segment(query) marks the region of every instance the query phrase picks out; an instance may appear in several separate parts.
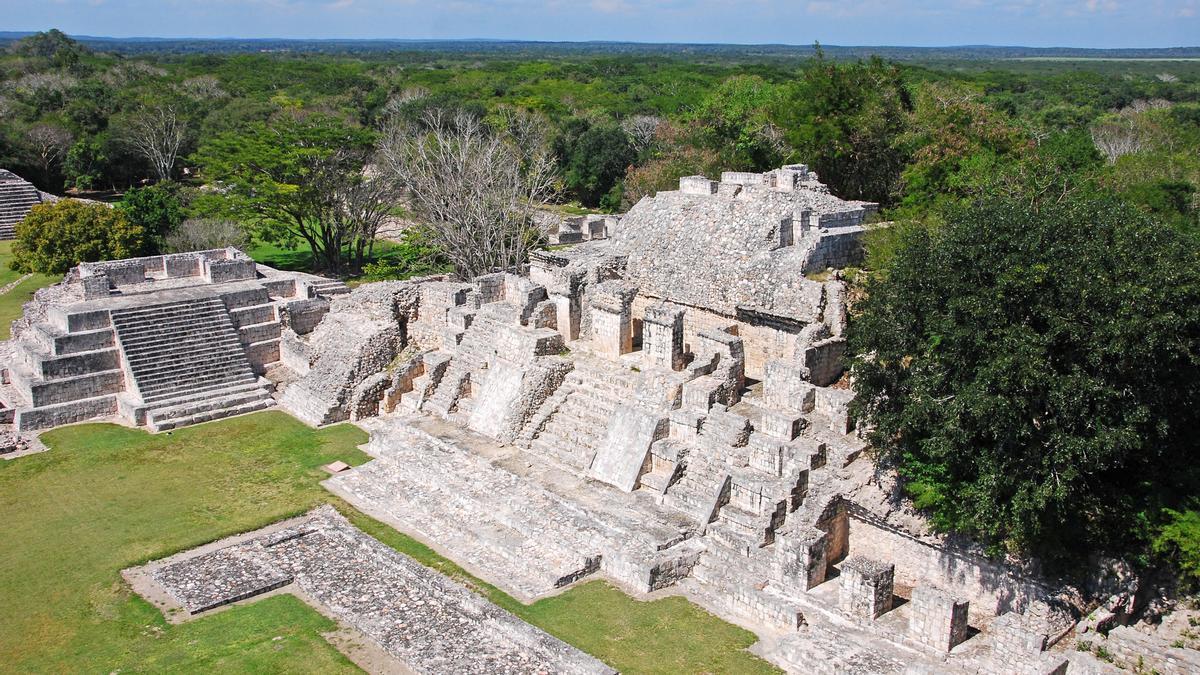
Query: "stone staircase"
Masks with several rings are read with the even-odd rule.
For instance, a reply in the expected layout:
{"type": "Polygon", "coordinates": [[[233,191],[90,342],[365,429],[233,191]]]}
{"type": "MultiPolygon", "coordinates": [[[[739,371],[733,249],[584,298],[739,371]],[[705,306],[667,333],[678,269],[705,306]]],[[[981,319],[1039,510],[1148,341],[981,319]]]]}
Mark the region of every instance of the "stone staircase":
{"type": "Polygon", "coordinates": [[[330,279],[322,277],[313,277],[307,281],[311,297],[329,297],[335,295],[341,295],[350,293],[351,289],[342,281],[337,279],[330,279]]]}
{"type": "Polygon", "coordinates": [[[269,388],[259,382],[243,349],[239,332],[220,298],[210,297],[111,311],[112,321],[131,385],[122,406],[137,424],[145,424],[157,431],[263,409],[274,404],[269,388]]]}
{"type": "Polygon", "coordinates": [[[587,469],[605,438],[610,420],[619,405],[634,399],[634,384],[630,371],[604,362],[597,358],[580,355],[576,359],[574,368],[554,394],[545,402],[533,421],[517,440],[517,444],[542,454],[553,457],[582,469],[587,469]]]}
{"type": "Polygon", "coordinates": [[[15,235],[15,226],[27,215],[31,208],[41,202],[41,196],[33,185],[4,172],[13,178],[7,180],[4,174],[0,174],[0,239],[13,239],[15,235]]]}

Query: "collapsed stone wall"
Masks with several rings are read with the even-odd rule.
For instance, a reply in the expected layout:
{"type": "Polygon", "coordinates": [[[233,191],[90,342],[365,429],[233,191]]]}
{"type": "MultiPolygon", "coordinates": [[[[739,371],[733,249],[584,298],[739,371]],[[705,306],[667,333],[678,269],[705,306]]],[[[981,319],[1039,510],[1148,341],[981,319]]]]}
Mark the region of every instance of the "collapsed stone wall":
{"type": "Polygon", "coordinates": [[[377,376],[389,366],[408,344],[407,325],[416,315],[420,286],[418,282],[384,282],[360,286],[347,295],[333,299],[330,310],[306,338],[301,338],[292,330],[285,331],[284,361],[301,376],[284,390],[281,403],[302,420],[316,426],[350,419],[353,410],[360,414],[370,411],[386,387],[377,376]]]}

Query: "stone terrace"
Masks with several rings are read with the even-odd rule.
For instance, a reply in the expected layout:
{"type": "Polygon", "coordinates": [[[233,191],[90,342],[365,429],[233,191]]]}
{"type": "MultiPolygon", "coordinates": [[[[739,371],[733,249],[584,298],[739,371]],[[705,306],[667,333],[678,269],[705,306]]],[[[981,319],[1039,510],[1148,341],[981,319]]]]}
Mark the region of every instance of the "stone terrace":
{"type": "Polygon", "coordinates": [[[356,629],[415,672],[435,674],[548,673],[586,674],[615,672],[600,661],[522,621],[492,603],[359,531],[328,505],[283,529],[271,528],[245,541],[198,556],[185,555],[149,567],[152,578],[173,598],[193,614],[294,584],[324,612],[356,629]]]}
{"type": "Polygon", "coordinates": [[[530,601],[599,570],[628,587],[643,592],[674,582],[676,574],[686,574],[700,553],[688,538],[696,532],[699,523],[657,506],[647,494],[633,498],[602,485],[580,479],[569,467],[547,462],[534,465],[516,451],[470,431],[416,417],[365,420],[361,425],[373,434],[366,450],[375,460],[327,480],[324,485],[359,508],[427,542],[516,597],[530,601]]]}

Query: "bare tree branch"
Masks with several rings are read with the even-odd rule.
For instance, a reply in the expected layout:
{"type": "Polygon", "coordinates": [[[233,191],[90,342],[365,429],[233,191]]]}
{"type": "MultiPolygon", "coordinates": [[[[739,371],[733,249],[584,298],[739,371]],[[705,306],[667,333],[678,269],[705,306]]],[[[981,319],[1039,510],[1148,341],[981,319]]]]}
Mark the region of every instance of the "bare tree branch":
{"type": "Polygon", "coordinates": [[[159,181],[170,180],[180,151],[185,138],[187,125],[173,106],[166,105],[144,110],[130,119],[125,130],[124,138],[128,145],[149,162],[159,181]]]}
{"type": "Polygon", "coordinates": [[[469,114],[430,111],[420,125],[395,121],[386,127],[379,146],[382,172],[407,189],[413,210],[430,228],[435,241],[464,279],[522,264],[538,238],[532,223],[534,211],[552,196],[555,184],[554,160],[545,136],[546,121],[514,110],[504,110],[494,128],[469,114]]]}

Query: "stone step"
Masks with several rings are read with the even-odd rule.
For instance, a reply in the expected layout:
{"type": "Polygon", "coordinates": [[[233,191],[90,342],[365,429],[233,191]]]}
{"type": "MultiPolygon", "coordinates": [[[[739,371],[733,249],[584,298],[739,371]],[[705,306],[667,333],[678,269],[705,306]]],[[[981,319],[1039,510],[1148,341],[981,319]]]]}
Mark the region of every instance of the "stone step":
{"type": "Polygon", "coordinates": [[[218,332],[208,332],[200,334],[178,335],[173,337],[165,337],[151,341],[129,343],[122,339],[122,347],[131,360],[150,354],[160,354],[163,347],[172,348],[176,351],[186,350],[198,345],[213,344],[217,345],[238,344],[238,334],[232,330],[222,330],[218,332]]]}
{"type": "Polygon", "coordinates": [[[148,382],[154,380],[161,374],[166,373],[171,374],[188,370],[221,368],[228,365],[239,365],[244,355],[231,353],[227,351],[214,351],[189,354],[187,358],[181,358],[164,360],[154,365],[145,364],[141,367],[131,369],[140,382],[148,382]]]}
{"type": "Polygon", "coordinates": [[[133,374],[138,383],[140,389],[144,386],[153,386],[163,382],[173,381],[188,377],[198,381],[210,379],[215,376],[222,376],[226,374],[238,374],[249,371],[248,363],[243,365],[244,355],[230,355],[226,358],[215,360],[203,359],[195,361],[186,361],[170,366],[166,366],[149,370],[135,370],[133,374]]]}
{"type": "Polygon", "coordinates": [[[203,380],[189,379],[182,383],[149,387],[147,390],[138,390],[144,402],[157,402],[178,396],[186,393],[204,390],[206,391],[229,385],[256,381],[257,377],[251,372],[246,372],[220,377],[211,377],[203,380]]]}
{"type": "Polygon", "coordinates": [[[219,390],[228,390],[232,391],[244,389],[260,388],[263,386],[260,382],[258,377],[246,378],[239,382],[212,382],[198,385],[193,387],[184,393],[167,393],[151,396],[143,399],[144,404],[157,406],[168,401],[185,401],[191,398],[203,399],[209,396],[211,392],[219,390]]]}
{"type": "Polygon", "coordinates": [[[125,309],[115,309],[110,312],[111,316],[116,319],[134,322],[148,318],[173,314],[182,310],[195,311],[207,309],[224,309],[224,304],[219,298],[213,297],[176,301],[125,309]]]}
{"type": "Polygon", "coordinates": [[[226,408],[234,408],[245,404],[270,398],[270,394],[265,388],[259,387],[252,390],[212,390],[206,398],[198,399],[194,397],[183,401],[175,399],[165,401],[159,406],[147,410],[148,425],[155,426],[166,420],[195,416],[199,413],[226,408]]]}
{"type": "Polygon", "coordinates": [[[156,423],[150,426],[151,430],[157,432],[167,431],[205,422],[261,411],[275,405],[274,399],[268,398],[244,404],[230,408],[221,408],[208,411],[184,418],[165,420],[160,423],[156,423]]]}
{"type": "Polygon", "coordinates": [[[144,332],[157,332],[189,326],[202,322],[206,323],[227,320],[227,316],[221,311],[214,310],[205,312],[186,312],[156,319],[139,319],[136,323],[119,319],[114,322],[124,331],[132,335],[144,332]]]}

